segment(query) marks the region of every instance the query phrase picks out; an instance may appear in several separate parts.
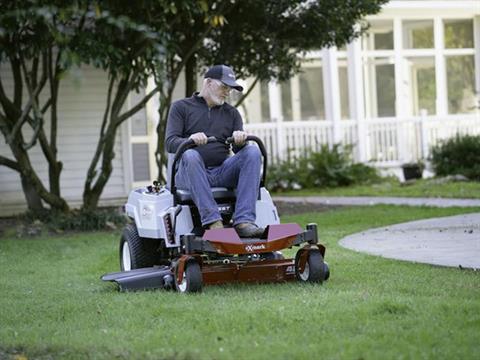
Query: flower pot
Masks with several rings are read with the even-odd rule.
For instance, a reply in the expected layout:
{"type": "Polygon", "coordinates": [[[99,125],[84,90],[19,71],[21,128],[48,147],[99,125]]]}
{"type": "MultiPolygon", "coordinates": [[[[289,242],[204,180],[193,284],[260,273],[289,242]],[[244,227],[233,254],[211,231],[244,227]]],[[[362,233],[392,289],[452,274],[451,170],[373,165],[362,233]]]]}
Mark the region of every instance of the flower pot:
{"type": "Polygon", "coordinates": [[[418,164],[406,164],[402,166],[403,173],[405,181],[415,179],[422,179],[423,167],[418,164]]]}

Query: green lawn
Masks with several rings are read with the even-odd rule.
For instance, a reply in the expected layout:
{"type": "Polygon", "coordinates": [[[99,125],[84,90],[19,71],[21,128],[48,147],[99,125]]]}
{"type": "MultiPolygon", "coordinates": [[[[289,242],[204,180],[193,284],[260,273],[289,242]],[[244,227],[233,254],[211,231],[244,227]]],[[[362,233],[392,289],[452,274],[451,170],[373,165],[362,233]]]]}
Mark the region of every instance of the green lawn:
{"type": "Polygon", "coordinates": [[[322,196],[388,196],[411,197],[434,197],[457,198],[480,198],[480,182],[450,182],[439,184],[431,180],[420,180],[408,185],[402,185],[398,182],[391,181],[387,181],[383,183],[371,185],[362,185],[346,187],[323,189],[308,189],[274,194],[276,195],[303,196],[311,196],[315,195],[322,196]]]}
{"type": "Polygon", "coordinates": [[[480,359],[480,273],[476,272],[389,260],[357,253],[337,246],[338,240],[345,235],[365,229],[411,220],[480,210],[453,208],[448,209],[376,206],[337,209],[328,212],[297,215],[283,218],[284,222],[318,222],[322,241],[327,247],[326,259],[330,265],[332,278],[324,285],[293,283],[262,285],[231,285],[206,287],[200,295],[183,295],[172,292],[155,291],[119,294],[112,285],[99,281],[100,274],[118,270],[117,246],[118,233],[94,233],[23,239],[0,239],[0,358],[14,358],[13,354],[42,359],[343,359],[421,358],[426,359],[480,359]]]}

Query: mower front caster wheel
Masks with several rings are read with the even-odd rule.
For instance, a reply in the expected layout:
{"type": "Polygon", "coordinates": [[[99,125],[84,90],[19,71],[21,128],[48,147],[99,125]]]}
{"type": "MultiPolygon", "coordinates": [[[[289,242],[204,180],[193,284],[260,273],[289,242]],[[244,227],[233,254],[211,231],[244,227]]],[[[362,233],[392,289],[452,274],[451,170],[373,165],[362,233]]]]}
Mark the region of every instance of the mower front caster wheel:
{"type": "Polygon", "coordinates": [[[329,275],[329,270],[328,266],[324,261],[322,256],[319,251],[308,251],[307,256],[307,260],[302,270],[300,268],[300,260],[302,253],[307,250],[301,250],[297,252],[295,259],[295,273],[297,280],[305,282],[322,282],[328,279],[329,275]]]}
{"type": "Polygon", "coordinates": [[[186,293],[201,292],[202,288],[202,274],[200,266],[196,261],[190,261],[185,264],[182,281],[179,283],[177,274],[178,268],[176,269],[175,274],[175,286],[177,290],[182,293],[186,293]]]}

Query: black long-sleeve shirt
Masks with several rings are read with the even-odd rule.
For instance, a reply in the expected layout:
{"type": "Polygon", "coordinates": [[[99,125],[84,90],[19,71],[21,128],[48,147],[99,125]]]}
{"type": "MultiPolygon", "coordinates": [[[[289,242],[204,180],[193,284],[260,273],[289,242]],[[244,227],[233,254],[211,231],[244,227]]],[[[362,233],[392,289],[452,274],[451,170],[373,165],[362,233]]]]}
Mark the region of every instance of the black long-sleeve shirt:
{"type": "MultiPolygon", "coordinates": [[[[208,136],[214,136],[218,139],[224,140],[232,135],[233,131],[243,130],[243,123],[240,114],[237,109],[226,103],[222,105],[209,108],[204,98],[199,96],[197,92],[191,97],[182,99],[175,102],[171,105],[168,116],[166,132],[166,148],[167,152],[174,153],[181,144],[191,135],[198,132],[203,132],[208,136]]],[[[229,154],[229,147],[222,142],[216,142],[196,147],[195,150],[199,152],[203,159],[206,167],[214,167],[222,164],[229,154]]]]}

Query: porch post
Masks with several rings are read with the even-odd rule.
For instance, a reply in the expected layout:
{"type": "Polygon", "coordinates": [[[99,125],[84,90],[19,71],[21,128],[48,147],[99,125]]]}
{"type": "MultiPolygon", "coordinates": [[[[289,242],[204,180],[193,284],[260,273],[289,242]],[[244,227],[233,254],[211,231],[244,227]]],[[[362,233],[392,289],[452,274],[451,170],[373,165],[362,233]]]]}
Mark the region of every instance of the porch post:
{"type": "MultiPolygon", "coordinates": [[[[394,65],[395,87],[395,117],[397,121],[397,134],[398,142],[396,151],[397,151],[399,161],[402,162],[412,160],[407,158],[409,152],[409,145],[407,133],[407,129],[408,123],[403,121],[407,115],[406,111],[407,107],[406,100],[408,98],[404,82],[405,75],[404,72],[404,64],[402,56],[403,42],[403,38],[401,18],[396,17],[394,20],[394,65]]],[[[384,155],[388,157],[388,153],[384,155]]]]}
{"type": "Polygon", "coordinates": [[[271,80],[268,85],[269,93],[269,103],[271,118],[272,122],[275,123],[276,135],[276,161],[284,160],[286,155],[285,143],[283,125],[283,117],[282,108],[281,93],[280,84],[275,80],[271,80]]]}
{"type": "Polygon", "coordinates": [[[367,135],[364,111],[364,94],[363,89],[364,83],[362,69],[361,39],[356,39],[347,45],[347,61],[349,101],[350,117],[356,121],[357,129],[357,161],[361,162],[365,162],[368,160],[367,155],[367,135]]]}
{"type": "Polygon", "coordinates": [[[444,30],[442,18],[438,17],[434,17],[434,35],[435,57],[436,88],[436,116],[445,116],[448,112],[448,101],[447,88],[446,71],[445,56],[443,55],[444,45],[444,30]]]}
{"type": "Polygon", "coordinates": [[[474,39],[475,57],[474,62],[475,60],[475,89],[477,105],[477,109],[480,109],[480,16],[478,15],[474,17],[474,39]]]}
{"type": "Polygon", "coordinates": [[[324,91],[326,120],[331,121],[332,127],[332,138],[333,144],[340,143],[343,137],[342,134],[341,123],[339,91],[339,81],[336,50],[336,48],[325,48],[323,51],[323,56],[324,64],[323,68],[324,86],[324,91]]]}
{"type": "Polygon", "coordinates": [[[421,158],[425,160],[428,157],[429,153],[429,142],[427,126],[427,112],[425,109],[421,109],[420,112],[420,119],[421,141],[421,158]]]}

